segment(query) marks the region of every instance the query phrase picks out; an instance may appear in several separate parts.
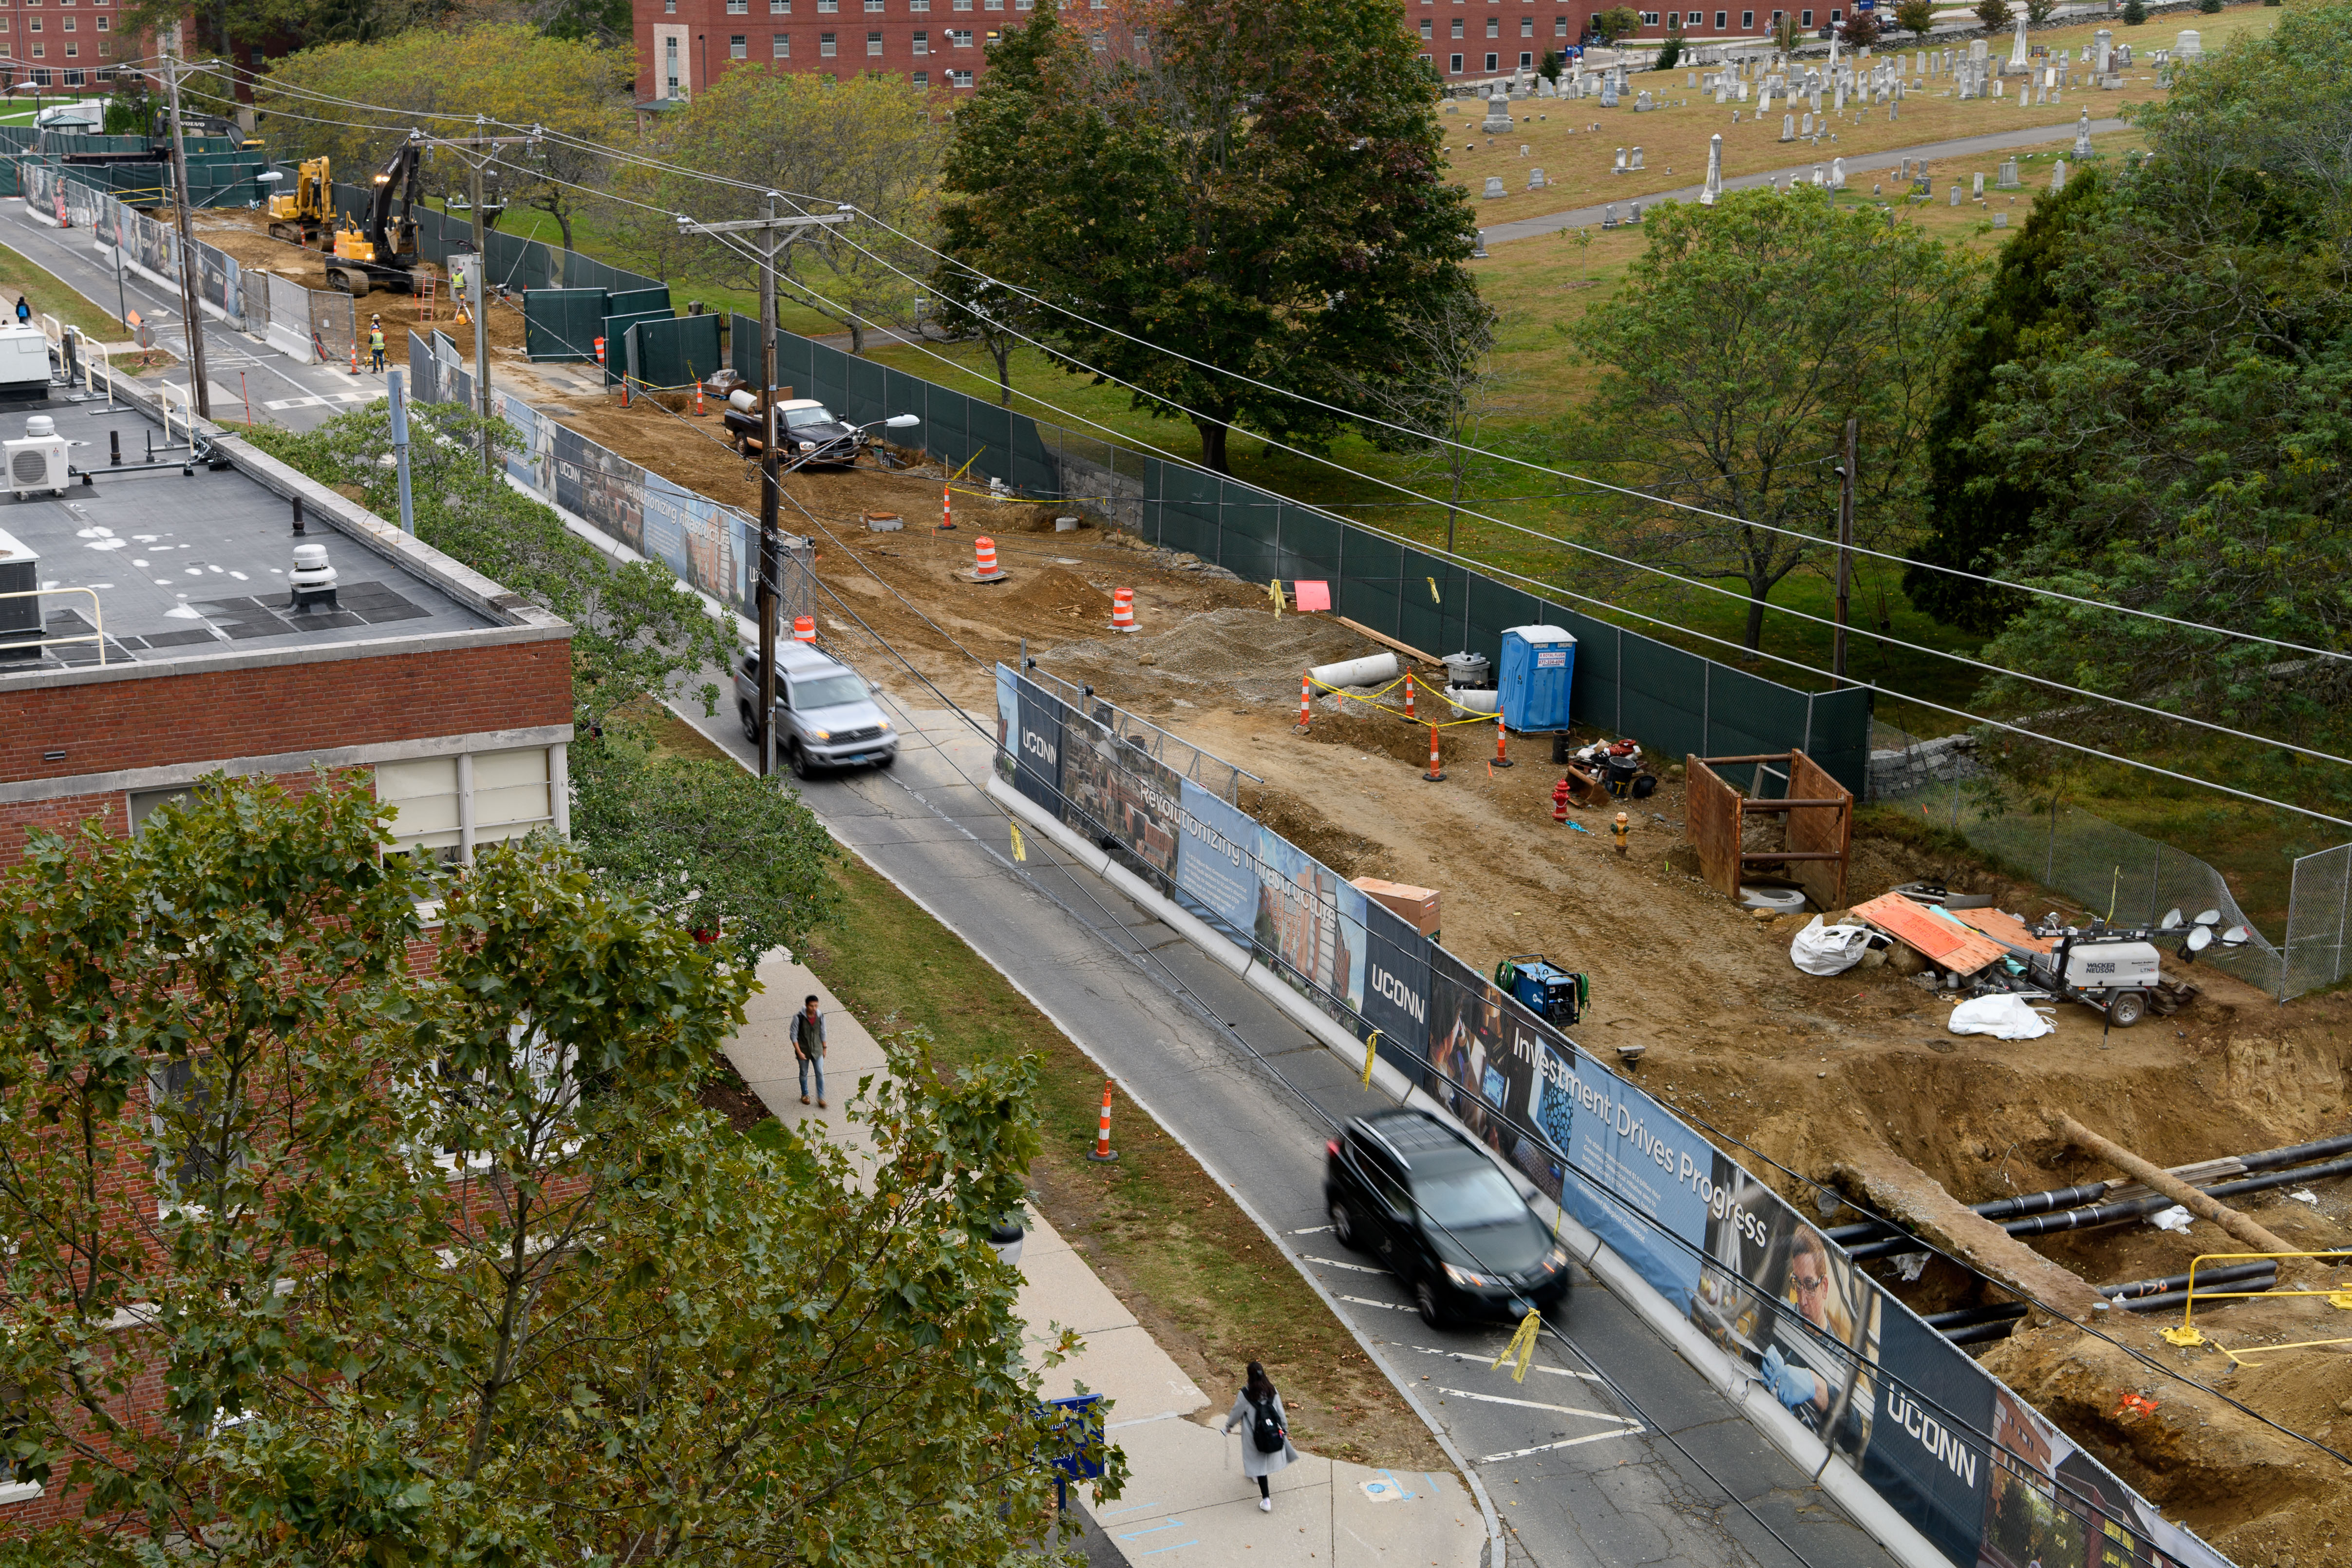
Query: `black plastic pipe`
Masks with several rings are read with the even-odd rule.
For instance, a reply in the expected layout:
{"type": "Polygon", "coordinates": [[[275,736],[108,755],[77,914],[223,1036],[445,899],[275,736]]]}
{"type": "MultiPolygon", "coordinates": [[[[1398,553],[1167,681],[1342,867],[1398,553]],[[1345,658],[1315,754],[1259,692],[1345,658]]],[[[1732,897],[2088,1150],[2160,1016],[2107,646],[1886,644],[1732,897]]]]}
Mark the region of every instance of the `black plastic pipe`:
{"type": "MultiPolygon", "coordinates": [[[[2158,1193],[2146,1197],[2018,1219],[2002,1226],[2011,1236],[2030,1236],[2098,1226],[2156,1213],[2173,1205],[2173,1199],[2158,1193]]],[[[2352,1156],[2288,1170],[2276,1170],[2202,1189],[2207,1195],[2217,1200],[2297,1183],[2352,1174],[2352,1156]]]]}

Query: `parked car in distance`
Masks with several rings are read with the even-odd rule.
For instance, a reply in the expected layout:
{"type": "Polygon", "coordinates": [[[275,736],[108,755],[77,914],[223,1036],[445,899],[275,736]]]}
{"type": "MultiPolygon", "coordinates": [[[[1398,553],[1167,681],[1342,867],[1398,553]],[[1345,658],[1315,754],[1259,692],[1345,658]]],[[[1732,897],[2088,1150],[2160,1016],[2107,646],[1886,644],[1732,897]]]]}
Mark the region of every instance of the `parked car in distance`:
{"type": "MultiPolygon", "coordinates": [[[[791,641],[778,646],[776,700],[777,753],[796,777],[807,779],[819,770],[860,764],[888,767],[895,762],[898,736],[861,679],[847,668],[814,650],[791,641]]],[[[760,673],[757,650],[745,650],[739,658],[733,677],[740,719],[747,739],[759,742],[760,673]]]]}
{"type": "Polygon", "coordinates": [[[1563,1305],[1570,1284],[1568,1253],[1494,1163],[1462,1132],[1424,1111],[1398,1108],[1351,1120],[1328,1144],[1324,1205],[1340,1245],[1378,1256],[1406,1287],[1425,1323],[1440,1328],[1456,1320],[1517,1317],[1534,1308],[1549,1313],[1563,1305]]]}

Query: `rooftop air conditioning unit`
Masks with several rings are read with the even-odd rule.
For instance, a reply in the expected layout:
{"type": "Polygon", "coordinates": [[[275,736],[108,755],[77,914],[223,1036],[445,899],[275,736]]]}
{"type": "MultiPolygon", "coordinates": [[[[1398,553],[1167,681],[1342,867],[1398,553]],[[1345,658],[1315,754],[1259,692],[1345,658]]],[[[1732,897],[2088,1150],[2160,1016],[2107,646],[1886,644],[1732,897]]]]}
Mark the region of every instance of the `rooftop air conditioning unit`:
{"type": "Polygon", "coordinates": [[[8,471],[7,485],[20,501],[31,492],[46,490],[62,496],[69,485],[68,440],[55,434],[53,422],[47,416],[34,416],[27,423],[26,437],[0,443],[0,453],[4,453],[8,471]]]}

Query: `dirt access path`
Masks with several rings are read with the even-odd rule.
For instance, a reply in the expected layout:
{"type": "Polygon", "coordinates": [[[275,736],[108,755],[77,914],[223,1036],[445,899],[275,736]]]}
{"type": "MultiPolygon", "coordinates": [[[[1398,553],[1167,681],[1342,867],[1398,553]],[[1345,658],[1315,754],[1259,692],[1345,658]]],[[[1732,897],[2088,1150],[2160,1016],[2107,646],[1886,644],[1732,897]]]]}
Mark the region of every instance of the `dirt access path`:
{"type": "MultiPolygon", "coordinates": [[[[954,701],[990,711],[992,663],[1021,652],[1260,776],[1242,805],[1345,876],[1375,875],[1442,889],[1444,945],[1483,972],[1506,953],[1538,952],[1592,975],[1592,1007],[1578,1036],[1591,1048],[1636,1040],[1648,1048],[1632,1072],[1653,1094],[1797,1171],[1827,1181],[1844,1154],[1875,1146],[1909,1161],[1965,1202],[2111,1176],[2046,1131],[2043,1111],[2061,1110],[2165,1165],[2283,1145],[2346,1129],[2352,1000],[2309,996],[2285,1006],[2205,971],[2206,996],[2179,1016],[2106,1035],[2084,1008],[2057,1008],[2057,1034],[2021,1044],[1948,1035],[1944,1004],[1885,967],[1811,978],[1789,962],[1796,918],[1759,922],[1669,862],[1681,831],[1682,785],[1672,780],[1637,811],[1630,853],[1614,854],[1602,811],[1576,813],[1586,833],[1550,821],[1549,746],[1517,742],[1514,768],[1489,771],[1490,729],[1445,731],[1445,784],[1423,783],[1428,733],[1391,719],[1318,710],[1309,735],[1295,733],[1299,670],[1376,647],[1328,616],[1276,616],[1265,588],[1104,529],[1085,508],[956,498],[958,530],[938,532],[942,477],[934,467],[795,475],[787,486],[818,540],[817,574],[838,600],[818,617],[824,637],[910,701],[936,701],[870,638],[884,638],[954,701]],[[1012,576],[991,587],[959,579],[984,531],[1012,576]],[[1134,590],[1139,634],[1108,635],[1111,587],[1134,590]],[[866,512],[898,514],[901,531],[866,532],[866,512]],[[1054,517],[1076,514],[1080,530],[1055,532],[1054,517]]],[[[2032,1329],[1989,1350],[1988,1362],[2149,1497],[2242,1563],[2330,1563],[2350,1468],[2070,1327],[2032,1329]],[[2158,1401],[2152,1415],[2118,1404],[2126,1392],[2158,1401]]],[[[2283,1426],[2352,1453],[2352,1354],[2283,1352],[2270,1367],[2235,1371],[2217,1351],[2175,1349],[2134,1318],[2113,1331],[2162,1365],[2212,1382],[2283,1426]]],[[[747,510],[758,498],[744,463],[710,436],[718,422],[598,402],[557,416],[635,461],[747,510]]],[[[1865,813],[1848,893],[1855,902],[1922,875],[1987,891],[2028,921],[2063,904],[2032,885],[2002,879],[1921,823],[1865,813]]],[[[2032,1244],[2099,1284],[2181,1270],[2196,1254],[2237,1247],[2203,1223],[2181,1237],[2139,1224],[2032,1244]]],[[[2305,1247],[2352,1242],[2352,1192],[2338,1181],[2297,1202],[2280,1190],[2244,1204],[2264,1225],[2305,1247]]],[[[2315,1339],[2352,1320],[2310,1300],[2213,1308],[2210,1326],[2224,1342],[2315,1339]]],[[[1939,1263],[1897,1290],[1925,1311],[2000,1299],[1981,1282],[1939,1263]]],[[[1779,1177],[1786,1194],[1809,1203],[1812,1192],[1779,1177]]]]}

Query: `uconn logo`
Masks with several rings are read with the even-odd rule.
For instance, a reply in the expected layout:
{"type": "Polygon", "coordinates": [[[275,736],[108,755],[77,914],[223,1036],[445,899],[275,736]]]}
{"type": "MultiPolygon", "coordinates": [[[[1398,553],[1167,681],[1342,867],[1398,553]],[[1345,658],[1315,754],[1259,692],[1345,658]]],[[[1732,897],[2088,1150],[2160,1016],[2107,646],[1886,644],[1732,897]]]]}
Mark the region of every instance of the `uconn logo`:
{"type": "Polygon", "coordinates": [[[1889,1388],[1885,1400],[1886,1415],[1924,1447],[1930,1455],[1972,1489],[1977,1481],[1979,1455],[1908,1394],[1889,1388]]]}
{"type": "Polygon", "coordinates": [[[1370,986],[1375,994],[1385,998],[1413,1019],[1416,1024],[1426,1024],[1426,1009],[1425,999],[1412,991],[1399,978],[1375,963],[1370,968],[1370,986]]]}
{"type": "Polygon", "coordinates": [[[1021,745],[1023,752],[1037,758],[1042,764],[1047,767],[1057,766],[1057,750],[1036,731],[1024,728],[1021,736],[1021,745]]]}

